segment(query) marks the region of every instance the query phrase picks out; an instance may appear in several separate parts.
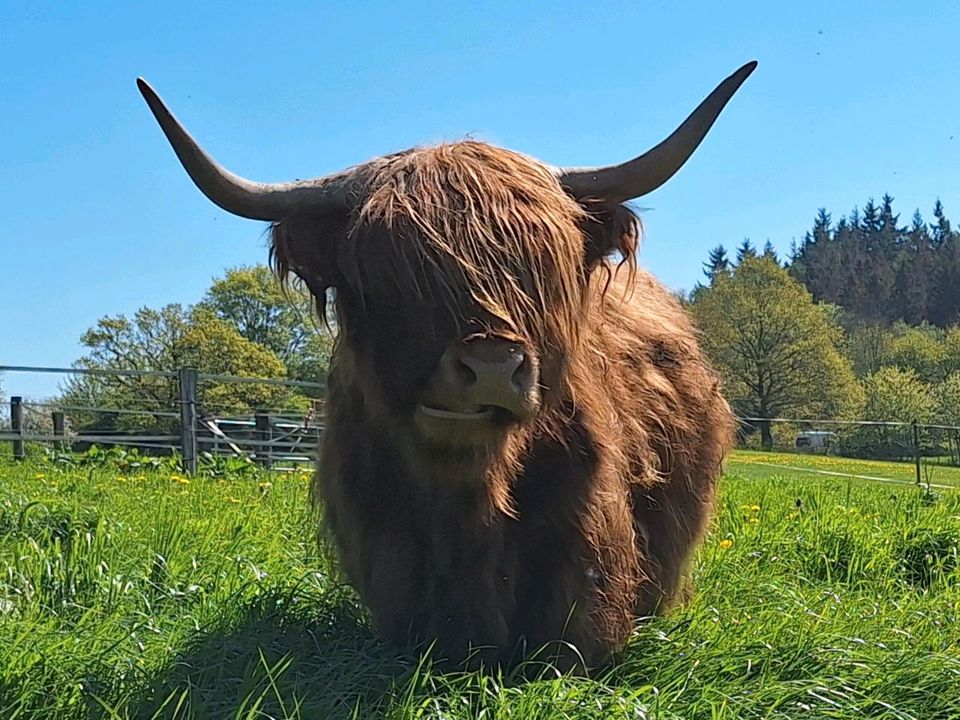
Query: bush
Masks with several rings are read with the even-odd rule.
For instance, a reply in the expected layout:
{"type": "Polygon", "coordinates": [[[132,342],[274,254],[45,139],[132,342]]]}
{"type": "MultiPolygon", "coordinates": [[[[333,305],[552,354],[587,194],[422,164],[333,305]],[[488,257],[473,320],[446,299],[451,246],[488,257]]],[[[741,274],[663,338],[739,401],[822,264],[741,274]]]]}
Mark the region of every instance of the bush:
{"type": "Polygon", "coordinates": [[[930,423],[935,415],[935,402],[929,387],[917,375],[912,369],[904,370],[892,367],[885,367],[867,377],[862,383],[866,401],[863,414],[866,421],[901,423],[901,425],[863,425],[843,437],[837,451],[848,456],[881,459],[909,458],[914,455],[911,422],[930,423]]]}

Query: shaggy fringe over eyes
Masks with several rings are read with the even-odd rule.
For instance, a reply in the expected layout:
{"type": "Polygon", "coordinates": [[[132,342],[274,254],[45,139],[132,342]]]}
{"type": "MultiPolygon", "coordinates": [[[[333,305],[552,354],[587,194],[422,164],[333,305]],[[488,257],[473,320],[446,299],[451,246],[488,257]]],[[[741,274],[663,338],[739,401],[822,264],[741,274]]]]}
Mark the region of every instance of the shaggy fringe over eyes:
{"type": "MultiPolygon", "coordinates": [[[[510,331],[541,346],[575,346],[585,276],[583,235],[580,229],[588,220],[585,211],[559,188],[556,180],[545,167],[519,154],[474,141],[463,142],[410,151],[377,166],[369,178],[369,193],[362,204],[354,232],[360,241],[366,232],[385,229],[394,246],[400,290],[420,295],[424,268],[429,268],[449,299],[470,298],[478,307],[506,324],[510,331]]],[[[363,242],[355,242],[348,251],[363,252],[363,242]]]]}
{"type": "Polygon", "coordinates": [[[362,197],[360,207],[342,220],[342,234],[332,233],[327,226],[338,223],[332,218],[292,217],[271,225],[271,264],[283,283],[295,272],[314,294],[321,317],[326,317],[326,288],[334,283],[333,275],[342,276],[361,297],[369,277],[371,268],[389,268],[390,281],[402,296],[443,302],[452,311],[462,310],[464,298],[506,325],[508,331],[543,348],[571,350],[578,345],[578,327],[585,311],[587,275],[599,265],[606,274],[603,295],[613,274],[604,257],[617,253],[634,276],[640,219],[625,206],[581,205],[563,191],[547,167],[520,154],[473,140],[407,151],[378,159],[355,170],[362,197]]]}

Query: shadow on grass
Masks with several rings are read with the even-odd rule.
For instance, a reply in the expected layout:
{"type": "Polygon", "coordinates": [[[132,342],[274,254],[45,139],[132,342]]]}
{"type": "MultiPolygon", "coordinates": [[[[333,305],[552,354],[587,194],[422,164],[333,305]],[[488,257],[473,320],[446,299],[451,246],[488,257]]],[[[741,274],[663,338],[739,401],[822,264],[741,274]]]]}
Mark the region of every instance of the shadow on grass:
{"type": "MultiPolygon", "coordinates": [[[[247,718],[352,718],[358,707],[369,709],[393,684],[415,671],[415,661],[390,651],[377,641],[354,600],[345,593],[333,603],[328,597],[318,604],[307,598],[273,596],[246,607],[228,629],[200,636],[173,664],[154,679],[127,713],[134,718],[206,719],[247,718]]],[[[356,716],[367,717],[362,709],[356,716]]]]}

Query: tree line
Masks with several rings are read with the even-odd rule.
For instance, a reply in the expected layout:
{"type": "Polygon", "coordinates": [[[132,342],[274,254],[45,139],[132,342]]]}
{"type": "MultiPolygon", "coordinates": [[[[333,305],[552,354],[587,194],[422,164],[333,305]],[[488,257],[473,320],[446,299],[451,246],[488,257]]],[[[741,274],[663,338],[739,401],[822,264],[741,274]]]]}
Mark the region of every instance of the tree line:
{"type": "MultiPolygon", "coordinates": [[[[825,208],[819,210],[813,224],[799,245],[794,244],[785,265],[793,277],[806,286],[816,300],[841,306],[849,318],[862,322],[889,326],[899,321],[912,325],[927,323],[943,328],[960,323],[960,233],[954,230],[939,199],[933,205],[933,223],[925,222],[919,210],[915,211],[910,222],[903,225],[894,210],[892,196],[884,195],[879,205],[869,198],[862,210],[855,208],[836,222],[825,208]]],[[[733,266],[722,244],[711,251],[705,269],[708,281],[733,266]]],[[[737,260],[757,254],[748,239],[737,249],[737,260]]],[[[763,254],[775,257],[769,242],[763,254]]]]}
{"type": "MultiPolygon", "coordinates": [[[[758,418],[745,424],[745,433],[757,431],[763,447],[771,447],[774,441],[770,418],[850,419],[960,425],[960,263],[953,260],[960,250],[960,237],[951,227],[938,200],[934,208],[935,224],[924,224],[918,212],[909,228],[900,227],[888,195],[879,207],[870,202],[833,226],[828,212],[820,210],[811,231],[783,262],[769,244],[759,253],[745,240],[732,260],[721,245],[711,250],[703,271],[707,280],[683,299],[700,326],[705,350],[723,376],[727,397],[740,417],[758,418]]],[[[863,428],[845,437],[849,446],[863,451],[883,440],[877,431],[863,428]]]]}

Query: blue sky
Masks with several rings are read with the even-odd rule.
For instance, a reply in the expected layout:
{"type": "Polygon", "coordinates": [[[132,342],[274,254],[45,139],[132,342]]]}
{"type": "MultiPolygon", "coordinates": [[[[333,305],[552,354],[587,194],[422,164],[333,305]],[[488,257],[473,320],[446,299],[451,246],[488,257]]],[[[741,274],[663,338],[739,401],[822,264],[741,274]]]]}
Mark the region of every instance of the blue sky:
{"type": "MultiPolygon", "coordinates": [[[[927,218],[937,196],[957,223],[960,217],[960,2],[620,2],[482,3],[275,3],[29,3],[0,0],[0,215],[0,364],[67,366],[83,352],[77,339],[99,317],[172,302],[193,303],[226,267],[265,261],[264,225],[230,217],[204,199],[187,179],[135,88],[135,77],[146,76],[201,143],[234,172],[265,181],[314,176],[409,146],[472,136],[517,149],[559,166],[623,161],[662,140],[725,75],[752,58],[760,63],[688,165],[664,187],[644,199],[646,235],[640,261],[673,288],[692,288],[710,246],[768,239],[783,252],[807,230],[821,205],[838,215],[888,191],[905,222],[918,206],[927,218]]],[[[42,395],[56,390],[56,378],[9,374],[0,381],[8,394],[42,395]]]]}

